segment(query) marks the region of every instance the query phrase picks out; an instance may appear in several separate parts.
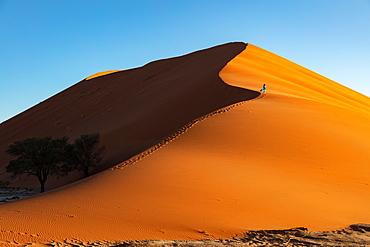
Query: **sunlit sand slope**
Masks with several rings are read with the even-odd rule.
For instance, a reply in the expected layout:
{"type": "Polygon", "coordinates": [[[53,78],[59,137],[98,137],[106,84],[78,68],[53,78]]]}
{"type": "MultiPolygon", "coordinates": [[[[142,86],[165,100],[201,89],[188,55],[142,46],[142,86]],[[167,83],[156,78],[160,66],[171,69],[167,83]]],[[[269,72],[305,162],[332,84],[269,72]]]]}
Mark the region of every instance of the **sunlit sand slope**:
{"type": "Polygon", "coordinates": [[[105,71],[96,73],[86,78],[86,80],[88,80],[102,76],[117,72],[122,71],[124,70],[108,70],[110,71],[105,71]]]}
{"type": "Polygon", "coordinates": [[[253,90],[257,90],[261,88],[263,83],[267,83],[268,93],[304,98],[330,104],[334,106],[342,107],[354,110],[361,110],[370,113],[370,107],[369,98],[331,80],[290,61],[251,44],[248,44],[248,48],[240,55],[232,61],[232,66],[228,66],[221,74],[224,79],[230,77],[232,85],[243,87],[247,87],[253,90]]]}
{"type": "MultiPolygon", "coordinates": [[[[16,239],[20,241],[37,241],[55,239],[109,240],[136,239],[176,239],[229,237],[250,229],[270,229],[304,226],[314,230],[327,230],[339,228],[358,222],[370,222],[370,196],[370,152],[370,116],[369,111],[370,99],[280,57],[249,44],[246,49],[230,62],[219,74],[228,85],[257,90],[267,83],[267,93],[230,109],[224,113],[212,115],[194,124],[181,135],[172,137],[172,141],[134,163],[105,171],[92,177],[42,195],[8,204],[0,205],[2,221],[0,239],[16,239]]],[[[185,104],[177,110],[181,113],[187,109],[185,104]]]]}
{"type": "MultiPolygon", "coordinates": [[[[82,81],[26,111],[0,125],[0,153],[4,153],[9,144],[29,137],[40,136],[51,136],[56,137],[66,135],[72,140],[80,135],[97,132],[101,134],[101,144],[107,147],[103,162],[98,171],[115,165],[135,155],[156,144],[194,119],[231,104],[259,96],[259,92],[227,85],[219,77],[219,72],[226,64],[247,46],[243,43],[229,43],[179,57],[152,62],[142,67],[103,75],[99,73],[97,77],[82,81]]],[[[5,167],[11,158],[8,154],[0,158],[0,181],[9,180],[11,174],[5,173],[5,167]]],[[[47,186],[52,186],[64,184],[79,177],[73,175],[59,180],[48,180],[47,186]]],[[[21,181],[12,184],[17,186],[30,185],[37,185],[38,181],[30,179],[26,181],[21,181]]]]}

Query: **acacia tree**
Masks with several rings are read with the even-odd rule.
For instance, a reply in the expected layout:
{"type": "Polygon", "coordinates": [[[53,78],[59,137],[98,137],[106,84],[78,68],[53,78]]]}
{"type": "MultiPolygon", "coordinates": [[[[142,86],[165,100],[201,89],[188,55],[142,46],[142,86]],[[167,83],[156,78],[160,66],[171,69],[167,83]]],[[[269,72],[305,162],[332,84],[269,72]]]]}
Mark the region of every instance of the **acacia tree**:
{"type": "Polygon", "coordinates": [[[56,139],[52,139],[51,137],[44,137],[40,138],[35,137],[31,138],[28,138],[22,141],[18,141],[8,146],[7,153],[13,156],[18,156],[18,158],[10,161],[6,167],[6,171],[15,175],[25,175],[28,177],[32,175],[37,177],[40,183],[41,188],[41,192],[45,192],[45,184],[49,175],[67,175],[68,170],[65,164],[65,158],[67,150],[71,149],[70,144],[67,144],[68,138],[64,137],[56,139]]]}
{"type": "Polygon", "coordinates": [[[69,162],[72,170],[73,169],[83,172],[84,176],[87,177],[90,175],[89,172],[90,168],[94,167],[102,161],[103,157],[102,155],[105,150],[105,146],[99,147],[100,137],[99,133],[90,134],[82,135],[77,139],[75,141],[73,145],[73,149],[70,154],[69,162]]]}

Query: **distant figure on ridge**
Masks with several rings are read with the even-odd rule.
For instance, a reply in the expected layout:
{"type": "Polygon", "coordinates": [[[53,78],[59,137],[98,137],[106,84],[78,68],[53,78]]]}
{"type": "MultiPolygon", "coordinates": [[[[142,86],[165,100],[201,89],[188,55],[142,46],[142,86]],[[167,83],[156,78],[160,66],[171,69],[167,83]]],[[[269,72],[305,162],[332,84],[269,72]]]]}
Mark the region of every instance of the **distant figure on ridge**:
{"type": "Polygon", "coordinates": [[[262,89],[259,90],[262,92],[266,92],[266,84],[263,84],[263,85],[262,89]]]}

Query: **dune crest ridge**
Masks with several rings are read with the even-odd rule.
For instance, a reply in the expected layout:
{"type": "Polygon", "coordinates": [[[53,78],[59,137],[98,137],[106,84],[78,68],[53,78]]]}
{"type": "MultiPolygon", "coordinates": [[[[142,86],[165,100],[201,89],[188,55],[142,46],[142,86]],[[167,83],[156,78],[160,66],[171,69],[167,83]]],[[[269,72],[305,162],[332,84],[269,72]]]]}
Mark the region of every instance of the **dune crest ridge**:
{"type": "Polygon", "coordinates": [[[121,71],[124,71],[122,70],[108,70],[110,71],[105,71],[96,73],[86,78],[86,80],[88,80],[98,77],[113,73],[121,71]]]}
{"type": "MultiPolygon", "coordinates": [[[[161,95],[167,103],[146,111],[144,106],[140,107],[141,97],[136,102],[144,117],[160,119],[160,129],[164,128],[166,135],[160,135],[157,129],[152,129],[157,134],[154,142],[137,150],[149,152],[140,154],[127,163],[116,162],[118,169],[108,169],[91,177],[27,199],[0,205],[1,221],[0,241],[35,242],[70,239],[78,239],[82,241],[161,239],[197,239],[231,237],[249,230],[266,229],[283,229],[300,226],[307,227],[311,230],[330,230],[339,229],[358,222],[370,222],[369,202],[370,178],[369,154],[370,118],[369,110],[370,99],[300,66],[251,44],[232,43],[168,60],[148,64],[146,70],[157,71],[166,68],[168,64],[175,65],[174,72],[160,78],[172,78],[169,82],[152,93],[161,95]],[[186,76],[177,74],[183,66],[187,67],[196,62],[190,73],[196,75],[197,82],[193,84],[175,84],[173,89],[168,88],[174,78],[186,76]],[[260,95],[257,91],[267,83],[267,94],[260,95]],[[173,112],[156,111],[166,106],[175,108],[173,112]],[[198,108],[202,108],[202,113],[189,114],[198,108]],[[216,82],[221,82],[223,89],[215,88],[216,82]],[[172,125],[166,121],[183,119],[172,125]],[[193,96],[198,99],[196,106],[191,100],[193,96]],[[184,59],[194,56],[194,60],[184,59]]],[[[111,132],[105,132],[105,140],[115,140],[117,155],[124,146],[119,149],[121,140],[125,140],[116,127],[111,127],[111,132]]],[[[92,79],[89,83],[107,78],[118,79],[125,71],[92,79]]],[[[152,123],[142,130],[151,131],[152,123]]]]}

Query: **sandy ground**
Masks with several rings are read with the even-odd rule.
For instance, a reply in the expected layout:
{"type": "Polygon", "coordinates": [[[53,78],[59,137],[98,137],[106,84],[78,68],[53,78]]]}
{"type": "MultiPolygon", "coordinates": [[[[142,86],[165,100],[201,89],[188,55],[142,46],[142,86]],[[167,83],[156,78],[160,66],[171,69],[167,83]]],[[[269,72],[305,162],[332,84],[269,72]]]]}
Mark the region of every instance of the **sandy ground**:
{"type": "MultiPolygon", "coordinates": [[[[88,242],[84,242],[77,240],[65,240],[62,242],[36,243],[19,243],[15,241],[0,241],[0,246],[9,247],[26,247],[30,246],[41,247],[51,246],[78,247],[101,246],[130,247],[159,246],[163,247],[180,246],[188,247],[235,246],[370,246],[370,225],[365,224],[366,227],[362,228],[362,224],[357,225],[334,231],[316,232],[309,231],[307,228],[301,227],[283,230],[270,230],[250,231],[242,235],[227,239],[211,239],[189,240],[156,240],[126,241],[110,242],[106,241],[88,242]]],[[[2,187],[0,195],[1,200],[0,204],[7,202],[14,201],[37,194],[34,190],[16,188],[2,187]]]]}
{"type": "Polygon", "coordinates": [[[253,247],[262,246],[266,246],[270,247],[277,246],[285,247],[290,246],[370,246],[370,233],[364,230],[362,231],[354,231],[350,229],[344,229],[335,231],[317,232],[311,232],[304,228],[292,228],[294,229],[280,230],[270,230],[252,231],[248,232],[243,236],[235,237],[231,239],[218,239],[214,240],[210,239],[206,240],[182,241],[166,241],[160,240],[150,241],[128,241],[116,246],[118,247],[133,246],[131,247],[150,246],[184,246],[188,247],[192,246],[196,247],[227,246],[249,246],[253,247]]]}
{"type": "MultiPolygon", "coordinates": [[[[0,125],[5,134],[1,148],[7,143],[32,133],[39,135],[53,134],[58,135],[68,134],[72,139],[87,131],[101,132],[103,144],[110,150],[100,172],[86,179],[71,183],[76,176],[59,181],[53,180],[49,184],[64,186],[40,195],[0,205],[1,222],[0,239],[4,244],[51,243],[115,243],[128,240],[169,239],[195,240],[200,239],[214,239],[212,243],[257,244],[264,239],[287,245],[299,240],[314,245],[322,233],[331,236],[334,232],[321,233],[345,228],[350,224],[358,222],[370,222],[369,204],[370,158],[370,99],[311,71],[251,44],[231,43],[176,58],[153,62],[141,68],[112,73],[81,82],[39,105],[0,125]],[[302,225],[313,231],[296,237],[297,230],[274,233],[257,231],[265,229],[288,229],[302,225]],[[258,92],[263,83],[267,83],[267,94],[258,92]],[[244,236],[245,231],[252,235],[244,236]]],[[[360,241],[367,241],[368,235],[362,232],[340,232],[334,233],[349,244],[353,235],[360,241]]],[[[180,244],[196,245],[197,242],[163,242],[173,247],[180,244]]],[[[1,173],[1,180],[7,179],[8,174],[1,173]]],[[[152,244],[147,242],[131,242],[131,244],[152,244]]],[[[26,185],[22,180],[13,183],[26,185]]],[[[199,244],[210,244],[205,240],[199,244]]]]}
{"type": "Polygon", "coordinates": [[[38,244],[30,243],[22,244],[14,242],[0,242],[1,246],[8,247],[26,247],[30,246],[41,247],[53,246],[64,247],[104,247],[108,246],[121,247],[145,247],[149,246],[166,247],[178,246],[189,247],[198,247],[245,246],[255,247],[262,246],[272,247],[303,246],[347,246],[359,247],[370,246],[370,232],[361,228],[354,230],[350,227],[335,231],[314,232],[302,227],[282,230],[270,230],[250,231],[242,235],[228,239],[212,239],[190,240],[151,240],[131,241],[109,242],[99,241],[101,242],[84,242],[76,240],[68,240],[61,242],[39,243],[38,244]]]}

